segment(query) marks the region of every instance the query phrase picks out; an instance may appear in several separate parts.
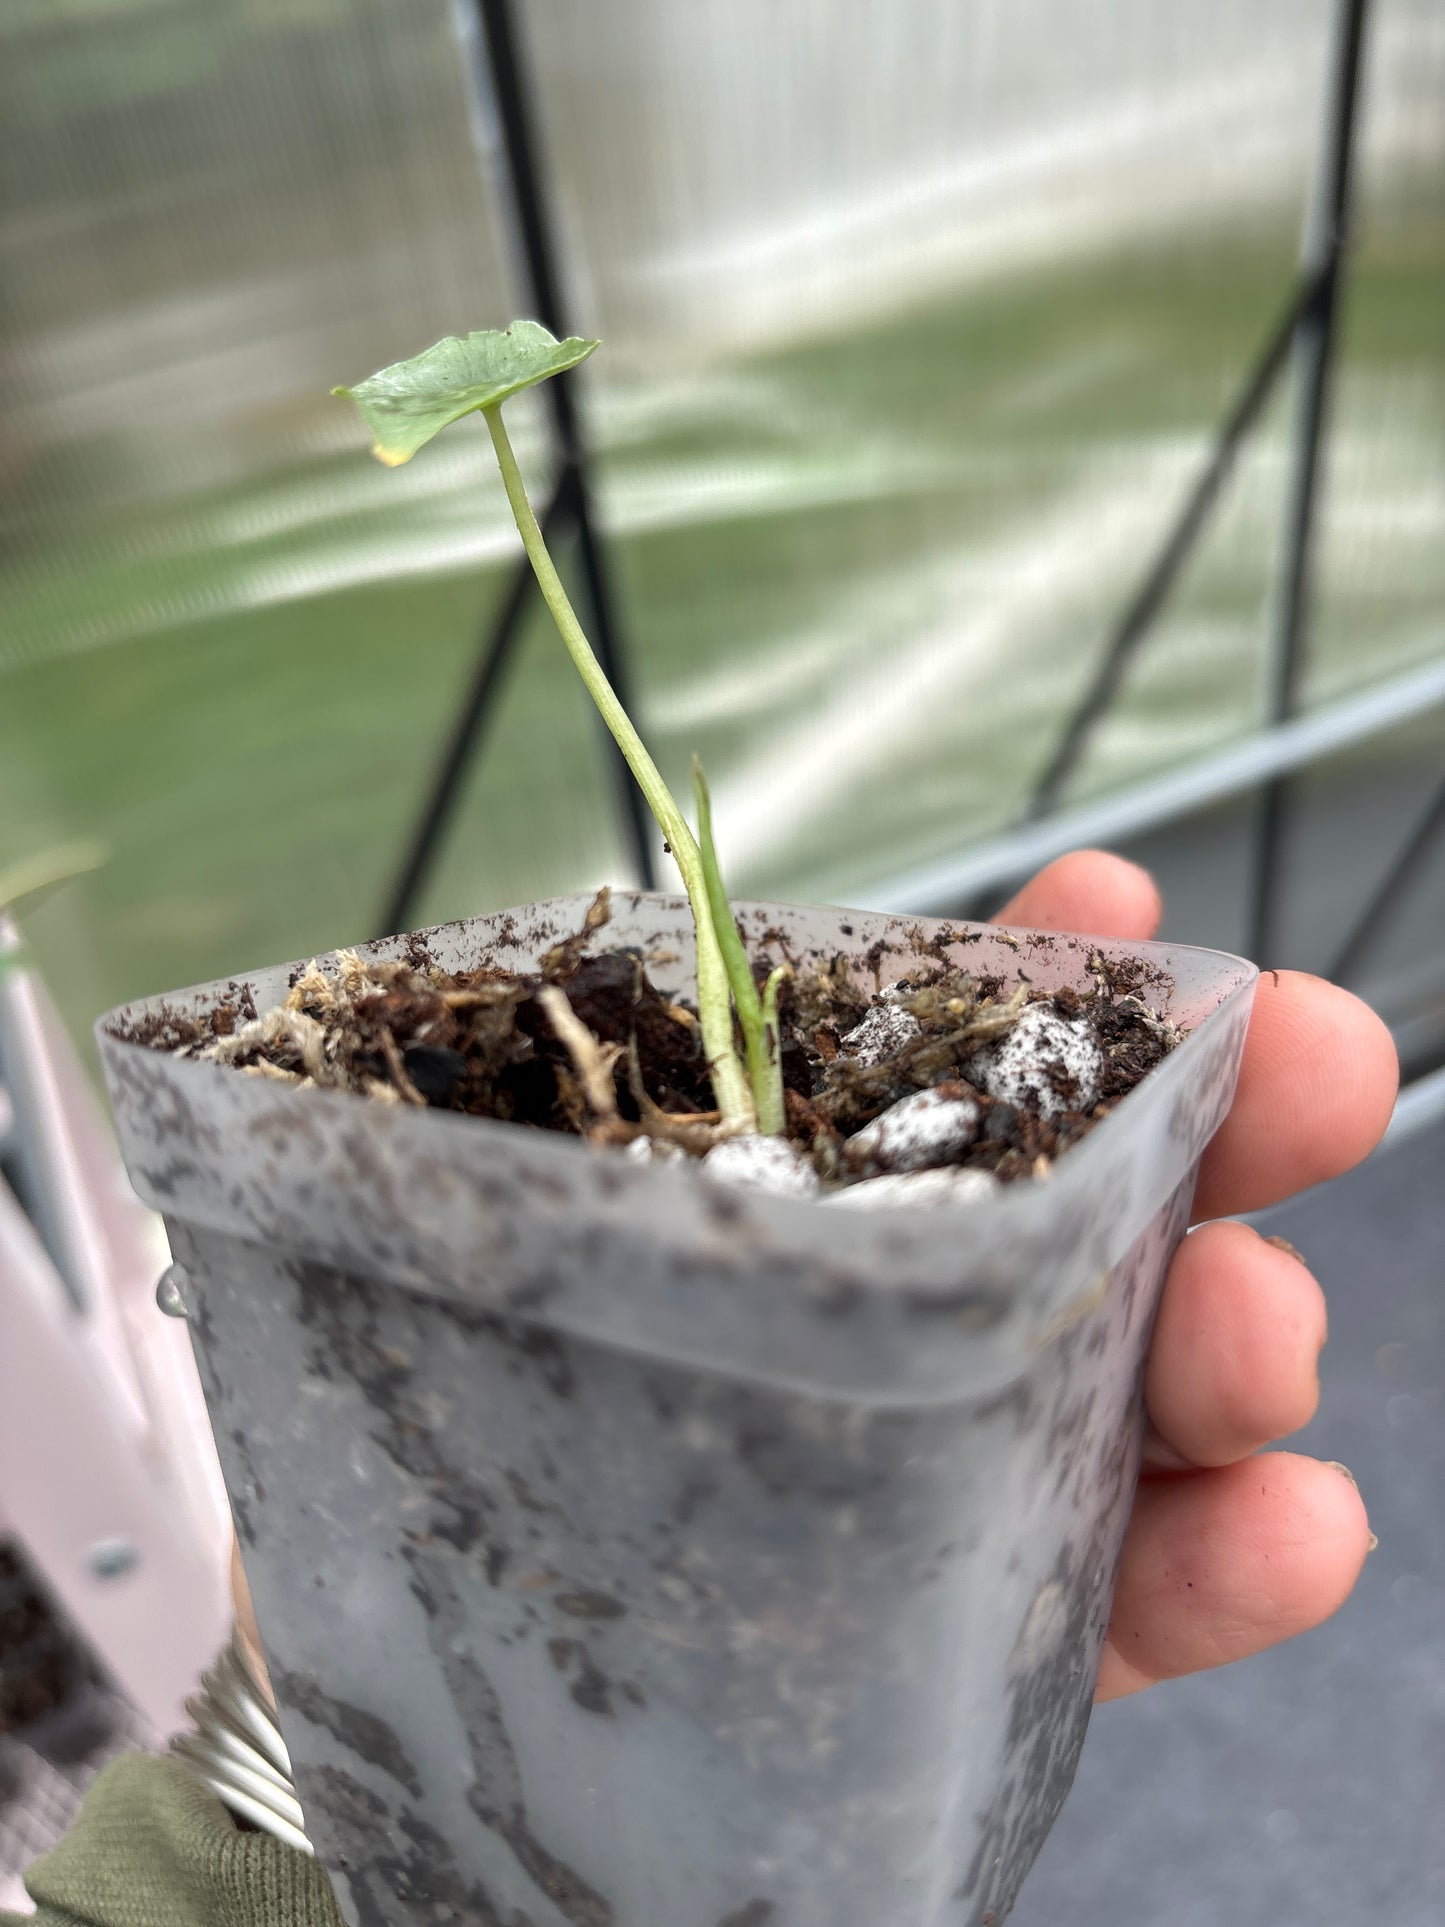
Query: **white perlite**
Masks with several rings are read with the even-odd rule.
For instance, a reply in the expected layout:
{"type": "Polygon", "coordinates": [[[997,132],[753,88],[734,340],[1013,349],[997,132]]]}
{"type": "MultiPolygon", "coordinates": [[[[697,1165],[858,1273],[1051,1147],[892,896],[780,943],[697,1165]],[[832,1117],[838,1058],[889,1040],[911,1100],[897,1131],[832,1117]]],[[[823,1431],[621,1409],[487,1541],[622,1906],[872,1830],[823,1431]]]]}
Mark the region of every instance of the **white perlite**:
{"type": "Polygon", "coordinates": [[[980,1124],[980,1106],[956,1086],[922,1090],[900,1100],[853,1135],[844,1147],[844,1156],[850,1165],[886,1173],[911,1172],[949,1163],[974,1141],[980,1124]]]}
{"type": "Polygon", "coordinates": [[[1000,1191],[999,1181],[990,1173],[977,1169],[948,1167],[937,1169],[889,1174],[869,1179],[829,1194],[824,1202],[835,1207],[858,1210],[933,1207],[982,1201],[1000,1191]]]}
{"type": "Polygon", "coordinates": [[[708,1151],[701,1161],[701,1169],[717,1181],[779,1196],[807,1197],[815,1195],[820,1184],[813,1166],[801,1152],[781,1137],[749,1135],[724,1140],[708,1151]]]}
{"type": "Polygon", "coordinates": [[[1066,1017],[1046,1003],[1028,1005],[1005,1036],[971,1058],[966,1071],[972,1082],[995,1098],[1021,1108],[1033,1108],[1043,1119],[1051,1119],[1071,1110],[1089,1112],[1097,1101],[1104,1060],[1094,1029],[1085,1016],[1066,1017]]]}
{"type": "Polygon", "coordinates": [[[687,1162],[687,1154],[680,1146],[663,1139],[640,1136],[631,1140],[626,1146],[623,1154],[632,1162],[645,1165],[687,1162]]]}
{"type": "Polygon", "coordinates": [[[921,1028],[916,1018],[908,1011],[892,1004],[881,1004],[871,1008],[861,1022],[841,1038],[841,1050],[853,1058],[860,1068],[873,1068],[889,1059],[920,1035],[921,1028]]]}

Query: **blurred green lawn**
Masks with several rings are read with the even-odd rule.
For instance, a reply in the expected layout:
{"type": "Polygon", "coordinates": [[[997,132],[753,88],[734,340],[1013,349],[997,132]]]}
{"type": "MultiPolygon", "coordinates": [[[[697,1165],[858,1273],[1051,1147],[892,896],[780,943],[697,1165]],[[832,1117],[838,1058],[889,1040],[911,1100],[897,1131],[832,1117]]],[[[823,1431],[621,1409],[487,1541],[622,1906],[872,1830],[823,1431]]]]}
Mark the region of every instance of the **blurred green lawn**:
{"type": "MultiPolygon", "coordinates": [[[[730,879],[737,890],[835,896],[1006,822],[1168,520],[1217,420],[1285,298],[1292,263],[1277,231],[1251,241],[1213,236],[937,302],[918,314],[714,372],[674,410],[604,389],[595,406],[619,606],[632,643],[641,722],[675,783],[695,747],[750,824],[730,879]],[[840,733],[830,760],[829,722],[897,658],[934,677],[940,695],[903,726],[840,733]],[[1061,574],[1029,589],[1028,619],[983,628],[951,666],[950,630],[1008,604],[1039,530],[1057,545],[1061,574]],[[1114,534],[1089,554],[1094,499],[1114,534]]],[[[30,935],[69,1020],[80,1025],[110,1001],[374,935],[376,917],[508,566],[499,560],[297,596],[285,577],[322,556],[341,581],[371,544],[405,557],[441,529],[502,528],[497,485],[379,490],[358,433],[354,453],[292,466],[239,488],[114,516],[82,541],[56,543],[7,579],[0,666],[0,864],[78,834],[105,838],[111,863],[33,914],[30,935]]],[[[1436,649],[1442,575],[1437,454],[1445,427],[1445,227],[1428,210],[1369,242],[1349,288],[1315,647],[1316,692],[1367,682],[1436,649]]],[[[470,913],[624,874],[596,728],[552,635],[534,621],[423,907],[424,922],[470,913]]],[[[1109,785],[1248,726],[1277,520],[1283,408],[1274,408],[1082,782],[1109,785]]]]}

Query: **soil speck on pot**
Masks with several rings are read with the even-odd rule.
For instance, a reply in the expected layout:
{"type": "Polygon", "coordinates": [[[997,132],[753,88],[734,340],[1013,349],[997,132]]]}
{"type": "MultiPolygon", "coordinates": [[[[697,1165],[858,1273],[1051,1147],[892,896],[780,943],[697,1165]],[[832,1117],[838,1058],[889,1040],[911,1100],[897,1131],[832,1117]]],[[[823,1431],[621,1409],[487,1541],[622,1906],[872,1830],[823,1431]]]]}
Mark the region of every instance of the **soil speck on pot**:
{"type": "Polygon", "coordinates": [[[625,1617],[626,1609],[618,1600],[602,1592],[583,1590],[557,1595],[555,1603],[560,1611],[574,1618],[596,1620],[613,1620],[625,1617]]]}

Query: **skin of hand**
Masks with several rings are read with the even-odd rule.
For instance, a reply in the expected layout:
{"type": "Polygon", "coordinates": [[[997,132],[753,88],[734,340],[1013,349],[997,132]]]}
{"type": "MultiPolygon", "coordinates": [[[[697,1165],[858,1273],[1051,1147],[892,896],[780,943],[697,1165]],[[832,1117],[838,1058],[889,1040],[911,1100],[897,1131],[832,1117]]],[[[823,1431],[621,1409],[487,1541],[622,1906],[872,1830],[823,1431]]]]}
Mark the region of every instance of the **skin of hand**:
{"type": "MultiPolygon", "coordinates": [[[[1096,1698],[1109,1701],[1155,1683],[1237,1660],[1320,1624],[1347,1599],[1373,1541],[1355,1480],[1343,1467],[1286,1452],[1260,1451],[1310,1420],[1318,1400],[1317,1363],[1327,1333],[1324,1296],[1301,1258],[1236,1222],[1207,1222],[1270,1205],[1352,1168],[1376,1145],[1389,1120],[1399,1077],[1393,1043],[1384,1024],[1350,993],[1303,973],[1278,971],[1260,977],[1234,1106],[1204,1156],[1189,1233],[1168,1274],[1146,1378],[1149,1429],[1140,1486],[1128,1530],[1096,1698]]],[[[1139,940],[1153,936],[1162,908],[1148,874],[1118,857],[1086,850],[1050,864],[998,913],[997,922],[1139,940]]]]}
{"type": "Polygon", "coordinates": [[[274,1707],[274,1698],[265,1661],[252,1598],[243,1565],[238,1542],[233,1537],[231,1552],[231,1588],[236,1632],[254,1678],[274,1707]]]}
{"type": "MultiPolygon", "coordinates": [[[[1139,1490],[1127,1535],[1095,1698],[1110,1701],[1160,1681],[1238,1660],[1322,1623],[1348,1598],[1373,1540],[1353,1476],[1339,1465],[1263,1448],[1311,1419],[1318,1399],[1317,1363],[1327,1333],[1324,1296],[1301,1258],[1226,1216],[1261,1208],[1353,1168],[1377,1143],[1391,1115],[1398,1077],[1394,1045],[1384,1024],[1351,994],[1311,976],[1281,970],[1260,977],[1234,1106],[1205,1154],[1194,1203],[1194,1224],[1168,1274],[1146,1378],[1149,1427],[1139,1490]]],[[[1141,868],[1104,852],[1082,851],[1059,859],[1034,877],[997,915],[995,922],[1132,940],[1152,938],[1163,907],[1155,885],[1141,868]]],[[[270,1687],[239,1551],[233,1545],[232,1580],[237,1626],[258,1680],[270,1687]]]]}

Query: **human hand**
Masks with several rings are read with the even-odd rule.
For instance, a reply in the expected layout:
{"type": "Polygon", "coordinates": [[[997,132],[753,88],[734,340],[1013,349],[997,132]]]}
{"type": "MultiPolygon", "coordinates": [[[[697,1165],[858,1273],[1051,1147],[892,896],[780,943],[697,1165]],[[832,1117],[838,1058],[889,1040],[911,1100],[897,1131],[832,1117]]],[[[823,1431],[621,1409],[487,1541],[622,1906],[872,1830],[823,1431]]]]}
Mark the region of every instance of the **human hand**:
{"type": "MultiPolygon", "coordinates": [[[[1344,1602],[1372,1542],[1365,1510],[1352,1479],[1338,1467],[1288,1452],[1256,1454],[1311,1419],[1318,1399],[1317,1361],[1327,1333],[1324,1296],[1301,1260],[1239,1223],[1214,1222],[1188,1235],[1168,1274],[1145,1384],[1149,1423],[1141,1482],[1127,1535],[1096,1695],[1100,1702],[1247,1656],[1321,1623],[1344,1602]]],[[[1394,1047],[1384,1024],[1358,999],[1318,978],[1283,970],[1260,978],[1235,1101],[1204,1158],[1192,1214],[1196,1223],[1263,1207],[1351,1168],[1375,1145],[1389,1120],[1398,1078],[1394,1047]]],[[[1051,863],[998,914],[997,921],[1140,940],[1152,937],[1162,908],[1156,888],[1142,869],[1102,852],[1080,852],[1051,863]]]]}
{"type": "Polygon", "coordinates": [[[230,1576],[235,1632],[255,1682],[261,1687],[266,1698],[274,1706],[274,1700],[252,1599],[238,1543],[233,1536],[231,1548],[230,1576]]]}

